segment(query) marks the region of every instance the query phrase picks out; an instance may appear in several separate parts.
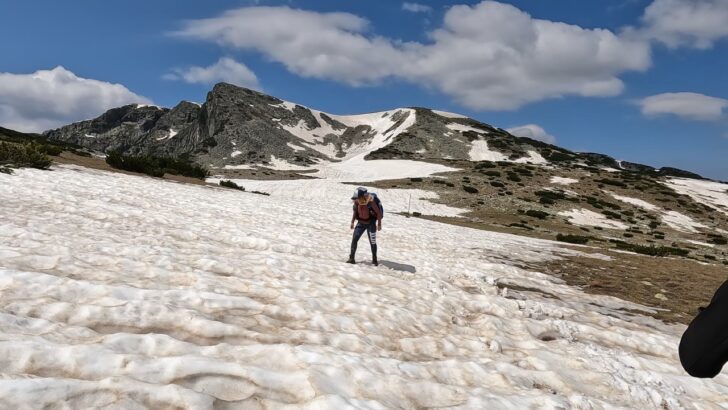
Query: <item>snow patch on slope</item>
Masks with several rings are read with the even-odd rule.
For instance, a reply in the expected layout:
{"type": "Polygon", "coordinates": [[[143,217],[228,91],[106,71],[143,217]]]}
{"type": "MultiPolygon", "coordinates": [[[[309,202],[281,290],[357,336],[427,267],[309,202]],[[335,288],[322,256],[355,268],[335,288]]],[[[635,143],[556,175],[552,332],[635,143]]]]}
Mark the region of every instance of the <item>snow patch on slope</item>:
{"type": "Polygon", "coordinates": [[[675,211],[667,211],[659,207],[641,199],[622,196],[609,192],[611,196],[620,201],[631,204],[642,209],[659,213],[662,221],[675,230],[688,233],[697,233],[699,228],[707,228],[707,226],[696,221],[688,216],[675,211]]]}
{"type": "Polygon", "coordinates": [[[495,162],[500,161],[506,161],[509,159],[504,155],[497,151],[490,150],[486,141],[484,140],[476,140],[472,142],[471,149],[469,152],[469,156],[472,161],[491,161],[495,162]]]}
{"type": "Polygon", "coordinates": [[[459,119],[468,119],[468,117],[460,114],[450,112],[435,110],[430,110],[434,113],[441,116],[446,118],[459,119]]]}
{"type": "Polygon", "coordinates": [[[574,184],[579,182],[579,180],[577,179],[562,177],[557,176],[553,176],[550,181],[551,184],[569,185],[574,184]]]}
{"type": "Polygon", "coordinates": [[[628,226],[621,222],[608,219],[606,216],[587,209],[572,209],[574,210],[558,212],[558,215],[566,217],[572,224],[580,226],[593,226],[611,229],[623,230],[628,228],[628,226]]]}
{"type": "Polygon", "coordinates": [[[470,131],[473,132],[480,134],[488,134],[488,132],[484,130],[470,126],[458,123],[449,123],[445,126],[453,131],[459,132],[461,133],[470,131]]]}
{"type": "Polygon", "coordinates": [[[709,181],[679,178],[674,178],[665,183],[669,187],[681,194],[690,196],[694,200],[699,203],[715,208],[728,215],[728,184],[709,181]]]}

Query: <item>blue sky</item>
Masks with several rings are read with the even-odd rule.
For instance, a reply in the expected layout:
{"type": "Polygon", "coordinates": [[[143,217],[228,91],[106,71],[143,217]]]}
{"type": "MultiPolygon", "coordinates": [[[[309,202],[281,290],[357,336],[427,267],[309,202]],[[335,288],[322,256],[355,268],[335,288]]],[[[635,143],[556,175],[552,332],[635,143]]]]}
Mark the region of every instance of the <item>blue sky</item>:
{"type": "Polygon", "coordinates": [[[29,130],[38,130],[95,116],[111,106],[146,100],[169,107],[184,99],[202,102],[214,82],[225,80],[253,87],[282,98],[336,114],[360,113],[406,106],[423,106],[462,113],[505,129],[529,125],[535,134],[572,150],[600,152],[630,161],[692,170],[713,178],[728,180],[728,85],[721,74],[728,71],[728,2],[721,0],[602,0],[399,2],[390,0],[234,1],[201,2],[184,0],[128,1],[121,4],[87,0],[68,2],[41,0],[30,2],[6,2],[3,7],[4,23],[0,29],[0,93],[0,125],[29,130]],[[59,66],[67,71],[32,75],[59,66]]]}

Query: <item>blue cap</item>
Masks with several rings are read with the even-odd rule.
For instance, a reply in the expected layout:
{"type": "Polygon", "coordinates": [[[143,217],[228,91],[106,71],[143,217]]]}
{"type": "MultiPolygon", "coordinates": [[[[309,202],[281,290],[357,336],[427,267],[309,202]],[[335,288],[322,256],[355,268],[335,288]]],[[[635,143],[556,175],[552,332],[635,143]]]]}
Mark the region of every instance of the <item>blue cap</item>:
{"type": "Polygon", "coordinates": [[[367,189],[367,188],[362,187],[358,187],[352,196],[351,200],[352,199],[355,199],[366,196],[368,192],[367,189]]]}

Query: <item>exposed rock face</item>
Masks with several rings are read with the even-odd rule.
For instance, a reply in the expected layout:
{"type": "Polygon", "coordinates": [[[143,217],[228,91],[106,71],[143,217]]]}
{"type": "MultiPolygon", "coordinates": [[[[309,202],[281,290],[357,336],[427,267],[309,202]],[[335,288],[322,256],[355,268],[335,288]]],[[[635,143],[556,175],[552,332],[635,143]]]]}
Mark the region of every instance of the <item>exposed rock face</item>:
{"type": "MultiPolygon", "coordinates": [[[[47,138],[74,143],[93,150],[105,152],[116,150],[126,154],[148,154],[164,156],[187,156],[205,166],[223,167],[227,165],[258,164],[275,167],[300,167],[361,157],[368,159],[442,159],[508,161],[542,163],[579,164],[648,173],[660,172],[651,167],[616,160],[606,155],[589,153],[579,154],[535,140],[513,136],[506,131],[462,116],[421,108],[396,109],[384,112],[349,116],[331,115],[251,90],[220,82],[209,92],[205,103],[200,105],[184,101],[171,109],[139,105],[130,105],[110,110],[96,119],[76,123],[44,133],[47,138]]],[[[666,167],[663,174],[678,175],[691,174],[666,167]]]]}

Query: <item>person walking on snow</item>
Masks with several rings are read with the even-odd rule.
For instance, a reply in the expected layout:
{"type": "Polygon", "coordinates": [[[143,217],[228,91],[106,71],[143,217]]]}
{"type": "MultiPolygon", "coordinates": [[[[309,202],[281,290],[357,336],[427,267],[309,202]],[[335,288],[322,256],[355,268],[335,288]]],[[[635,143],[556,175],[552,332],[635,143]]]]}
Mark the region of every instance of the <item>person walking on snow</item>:
{"type": "Polygon", "coordinates": [[[365,231],[367,231],[372,253],[372,264],[378,266],[377,255],[376,232],[382,229],[381,223],[382,213],[380,208],[374,199],[365,188],[359,186],[352,197],[353,203],[353,214],[350,228],[354,230],[351,246],[351,251],[349,259],[347,263],[355,264],[355,256],[358,242],[365,231]]]}

